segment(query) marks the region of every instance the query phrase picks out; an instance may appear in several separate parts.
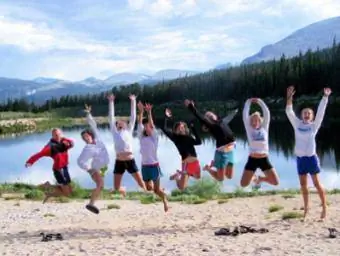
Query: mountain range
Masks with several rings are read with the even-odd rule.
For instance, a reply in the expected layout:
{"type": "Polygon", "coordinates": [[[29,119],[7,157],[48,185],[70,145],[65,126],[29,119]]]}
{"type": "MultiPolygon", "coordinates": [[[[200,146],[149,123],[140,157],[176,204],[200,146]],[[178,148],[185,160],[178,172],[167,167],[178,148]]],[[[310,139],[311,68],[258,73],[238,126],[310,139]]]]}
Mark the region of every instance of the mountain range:
{"type": "Polygon", "coordinates": [[[262,48],[259,52],[254,55],[249,57],[242,61],[242,64],[247,64],[276,59],[280,59],[283,54],[288,58],[299,55],[300,51],[302,54],[310,50],[314,51],[318,49],[328,48],[328,47],[332,46],[334,39],[340,41],[340,17],[336,17],[317,22],[298,30],[287,37],[273,44],[267,45],[262,48]]]}
{"type": "Polygon", "coordinates": [[[152,75],[148,75],[136,73],[119,73],[111,76],[103,80],[92,77],[87,78],[81,81],[77,81],[75,82],[52,78],[39,77],[32,80],[25,80],[9,78],[0,78],[0,103],[10,98],[24,98],[38,103],[50,98],[53,96],[57,98],[64,95],[75,95],[99,92],[108,90],[115,86],[121,86],[135,83],[139,83],[143,85],[152,85],[164,80],[169,80],[187,76],[191,76],[199,73],[195,71],[183,70],[170,69],[159,71],[152,75]]]}
{"type": "MultiPolygon", "coordinates": [[[[63,95],[75,95],[99,92],[108,90],[115,86],[120,86],[135,83],[151,86],[161,81],[174,79],[187,76],[191,76],[200,73],[196,71],[170,69],[159,71],[152,75],[148,75],[139,73],[130,73],[128,72],[115,74],[103,80],[94,77],[90,77],[83,80],[74,82],[51,78],[39,77],[29,81],[9,78],[0,78],[0,103],[9,98],[24,98],[37,103],[44,101],[52,96],[57,98],[63,95]]],[[[335,18],[327,19],[307,26],[298,30],[287,37],[276,43],[264,46],[258,53],[243,60],[241,64],[247,64],[276,59],[279,59],[284,53],[287,58],[295,56],[301,52],[304,53],[309,49],[313,50],[327,48],[333,44],[333,40],[340,37],[340,16],[335,18]]],[[[214,69],[225,69],[233,66],[229,63],[214,66],[214,69]]]]}

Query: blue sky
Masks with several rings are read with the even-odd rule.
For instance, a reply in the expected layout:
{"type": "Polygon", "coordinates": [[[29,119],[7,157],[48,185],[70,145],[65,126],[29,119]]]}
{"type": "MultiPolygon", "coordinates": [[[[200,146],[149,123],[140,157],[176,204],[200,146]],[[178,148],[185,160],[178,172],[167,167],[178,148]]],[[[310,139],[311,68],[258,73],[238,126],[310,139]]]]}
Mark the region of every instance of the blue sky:
{"type": "Polygon", "coordinates": [[[222,0],[58,0],[51,1],[41,0],[1,0],[0,5],[0,76],[30,79],[40,76],[53,77],[70,80],[81,80],[90,76],[104,78],[115,73],[126,72],[140,72],[150,74],[158,70],[171,68],[204,71],[226,62],[236,63],[259,51],[262,46],[278,41],[300,28],[323,19],[338,16],[340,12],[340,1],[336,0],[222,0]]]}

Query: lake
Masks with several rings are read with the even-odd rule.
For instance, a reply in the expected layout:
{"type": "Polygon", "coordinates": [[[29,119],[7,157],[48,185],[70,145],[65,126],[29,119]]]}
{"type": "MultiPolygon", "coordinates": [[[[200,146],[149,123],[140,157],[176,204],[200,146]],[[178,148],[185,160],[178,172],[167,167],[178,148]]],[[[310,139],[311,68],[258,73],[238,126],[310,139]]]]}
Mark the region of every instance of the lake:
{"type": "MultiPolygon", "coordinates": [[[[51,170],[52,162],[51,158],[43,158],[32,167],[28,169],[25,168],[25,161],[33,154],[37,152],[47,143],[50,138],[50,130],[49,132],[24,135],[17,137],[13,137],[0,139],[0,183],[9,182],[26,182],[34,184],[45,182],[47,180],[54,182],[53,174],[51,170]]],[[[277,170],[280,180],[280,186],[274,188],[279,189],[298,188],[299,184],[293,152],[294,140],[293,131],[288,122],[272,122],[270,129],[270,160],[277,170]]],[[[334,124],[324,124],[319,133],[318,138],[318,153],[320,157],[323,172],[319,175],[326,189],[332,189],[340,186],[339,172],[340,148],[336,138],[340,127],[334,124]]],[[[169,191],[175,188],[175,183],[169,180],[169,176],[177,169],[180,168],[180,157],[174,145],[171,141],[161,134],[159,144],[159,148],[158,152],[160,163],[164,176],[161,181],[166,190],[169,191]]],[[[248,146],[245,140],[245,132],[241,123],[233,120],[232,127],[237,137],[236,160],[234,179],[223,181],[223,191],[230,191],[234,190],[238,187],[245,163],[248,157],[248,146]]],[[[79,168],[76,161],[84,145],[80,135],[81,128],[64,130],[65,137],[72,138],[75,142],[75,146],[70,152],[70,162],[69,169],[72,179],[78,181],[82,186],[92,188],[94,185],[88,174],[79,168]]],[[[112,188],[113,168],[115,155],[112,136],[107,128],[104,128],[99,130],[111,156],[110,170],[105,178],[105,188],[112,188]]],[[[202,146],[196,147],[199,159],[202,165],[208,163],[212,160],[214,153],[214,141],[208,137],[204,137],[202,146]]],[[[131,176],[127,172],[123,179],[123,185],[129,190],[139,190],[131,176]]],[[[138,166],[140,166],[139,140],[135,137],[134,142],[134,153],[138,166]]],[[[263,189],[275,189],[271,186],[263,185],[263,189]]],[[[202,172],[203,176],[209,176],[207,172],[202,172]]]]}

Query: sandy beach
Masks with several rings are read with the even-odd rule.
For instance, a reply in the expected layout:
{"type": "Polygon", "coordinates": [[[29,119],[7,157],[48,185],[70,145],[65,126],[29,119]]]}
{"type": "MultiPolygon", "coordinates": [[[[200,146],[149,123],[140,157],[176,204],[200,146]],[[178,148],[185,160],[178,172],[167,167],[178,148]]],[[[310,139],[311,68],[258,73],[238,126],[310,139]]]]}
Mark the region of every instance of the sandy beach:
{"type": "Polygon", "coordinates": [[[193,205],[178,203],[170,203],[170,211],[165,214],[161,203],[144,205],[137,201],[99,201],[97,205],[102,209],[100,215],[95,215],[87,211],[84,207],[86,202],[54,203],[48,203],[44,205],[39,202],[25,201],[1,200],[0,217],[0,252],[4,255],[141,255],[212,255],[291,255],[339,255],[340,249],[340,235],[334,239],[328,238],[328,227],[334,227],[340,229],[340,195],[332,195],[328,196],[329,206],[328,219],[323,223],[317,221],[320,213],[319,201],[316,195],[312,195],[312,200],[310,218],[304,223],[297,219],[287,220],[282,220],[282,213],[289,211],[300,211],[302,204],[300,196],[294,198],[284,199],[281,195],[260,197],[231,199],[222,204],[212,201],[203,204],[193,205]],[[241,234],[235,237],[229,236],[215,236],[214,232],[223,227],[233,227],[241,224],[270,229],[268,233],[262,234],[241,234]],[[40,232],[53,233],[62,233],[64,241],[57,241],[41,242],[40,232]],[[282,210],[271,213],[267,209],[274,204],[284,206],[282,210]],[[121,209],[107,209],[107,204],[117,203],[121,209]]]}

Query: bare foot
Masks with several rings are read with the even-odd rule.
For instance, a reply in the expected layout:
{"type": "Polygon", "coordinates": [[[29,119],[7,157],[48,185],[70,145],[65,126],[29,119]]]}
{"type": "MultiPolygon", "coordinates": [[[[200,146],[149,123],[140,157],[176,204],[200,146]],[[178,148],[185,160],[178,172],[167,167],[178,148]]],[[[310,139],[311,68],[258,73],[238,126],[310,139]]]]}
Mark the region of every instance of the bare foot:
{"type": "Polygon", "coordinates": [[[322,210],[320,217],[320,221],[324,221],[326,217],[326,207],[323,207],[322,210]]]}
{"type": "Polygon", "coordinates": [[[308,213],[308,206],[304,211],[303,221],[306,221],[308,213]]]}
{"type": "Polygon", "coordinates": [[[164,211],[167,212],[168,212],[169,209],[167,200],[166,199],[163,201],[164,207],[164,211]]]}
{"type": "Polygon", "coordinates": [[[119,192],[122,196],[124,199],[126,196],[126,191],[125,187],[120,187],[119,192]]]}
{"type": "Polygon", "coordinates": [[[177,180],[180,174],[178,169],[176,172],[176,173],[170,176],[170,180],[175,180],[176,179],[177,180]]]}

